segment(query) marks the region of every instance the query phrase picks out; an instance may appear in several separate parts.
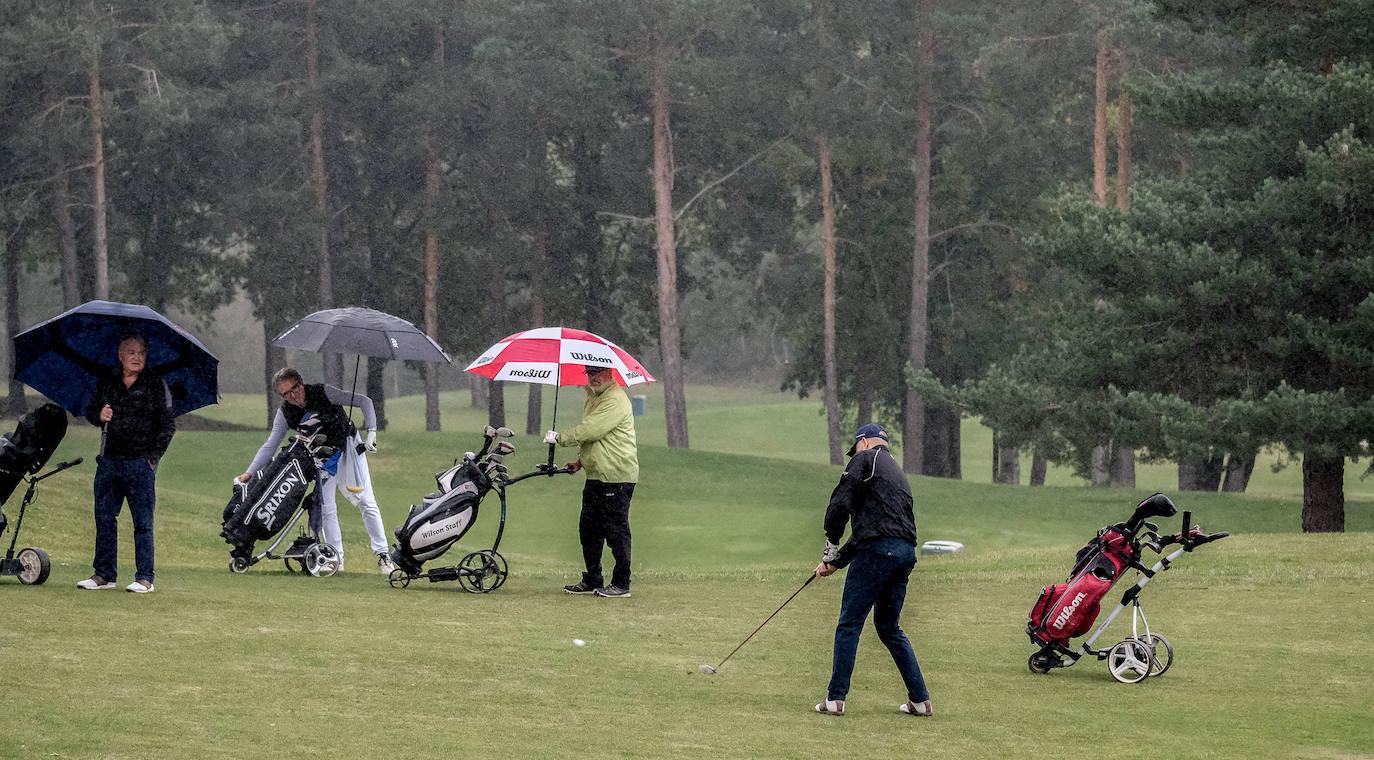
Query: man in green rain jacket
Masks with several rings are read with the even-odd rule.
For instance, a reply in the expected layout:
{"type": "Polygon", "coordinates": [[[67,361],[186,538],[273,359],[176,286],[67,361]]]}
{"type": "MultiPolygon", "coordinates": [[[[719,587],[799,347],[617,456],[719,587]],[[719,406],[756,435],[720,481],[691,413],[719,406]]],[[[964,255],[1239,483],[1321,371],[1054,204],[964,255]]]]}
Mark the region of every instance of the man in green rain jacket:
{"type": "Polygon", "coordinates": [[[630,402],[623,388],[618,385],[610,368],[587,366],[587,398],[580,423],[568,432],[549,431],[543,442],[579,448],[579,460],[567,464],[574,472],[585,469],[587,479],[583,489],[579,533],[586,568],[579,583],[563,587],[568,594],[594,594],[599,597],[630,597],[631,535],[628,514],[638,476],[637,445],[630,402]],[[605,585],[600,558],[608,545],[615,563],[609,585],[605,585]]]}

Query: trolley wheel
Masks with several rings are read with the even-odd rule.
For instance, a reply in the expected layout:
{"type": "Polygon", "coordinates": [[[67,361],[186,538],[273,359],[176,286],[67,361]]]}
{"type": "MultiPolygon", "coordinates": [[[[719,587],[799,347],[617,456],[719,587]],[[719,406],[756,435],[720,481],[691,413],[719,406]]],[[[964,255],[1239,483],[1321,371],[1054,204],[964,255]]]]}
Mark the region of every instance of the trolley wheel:
{"type": "Polygon", "coordinates": [[[1037,674],[1046,674],[1055,667],[1052,656],[1044,652],[1036,652],[1029,657],[1028,664],[1030,671],[1037,674]]]}
{"type": "Polygon", "coordinates": [[[1149,676],[1158,676],[1167,671],[1171,665],[1174,657],[1172,646],[1166,638],[1156,633],[1150,633],[1146,638],[1147,644],[1151,650],[1152,662],[1149,676]]]}
{"type": "Polygon", "coordinates": [[[245,573],[250,565],[247,559],[240,557],[231,557],[229,568],[233,573],[245,573]]]}
{"type": "Polygon", "coordinates": [[[287,556],[282,558],[286,570],[291,573],[307,573],[303,561],[298,565],[293,564],[292,557],[287,556]]]}
{"type": "Polygon", "coordinates": [[[340,563],[338,552],[330,545],[323,543],[316,543],[309,547],[305,552],[303,561],[305,569],[310,575],[318,577],[327,577],[337,573],[340,563]]]}
{"type": "Polygon", "coordinates": [[[407,588],[412,577],[403,570],[396,568],[389,574],[388,581],[391,587],[396,588],[407,588]]]}
{"type": "Polygon", "coordinates": [[[1149,646],[1142,640],[1134,638],[1126,638],[1112,647],[1107,658],[1109,670],[1116,680],[1123,683],[1138,683],[1150,675],[1155,662],[1149,646]]]}
{"type": "Polygon", "coordinates": [[[50,575],[50,557],[43,549],[35,547],[28,547],[20,551],[17,558],[20,564],[20,569],[18,576],[20,582],[26,585],[38,585],[44,583],[50,575]]]}
{"type": "Polygon", "coordinates": [[[502,585],[507,574],[504,561],[499,554],[491,550],[483,550],[466,555],[458,565],[460,585],[470,593],[489,593],[502,585]]]}
{"type": "Polygon", "coordinates": [[[481,550],[481,553],[490,557],[497,567],[497,574],[496,581],[490,590],[495,590],[501,587],[508,577],[508,568],[504,557],[493,549],[481,550]]]}

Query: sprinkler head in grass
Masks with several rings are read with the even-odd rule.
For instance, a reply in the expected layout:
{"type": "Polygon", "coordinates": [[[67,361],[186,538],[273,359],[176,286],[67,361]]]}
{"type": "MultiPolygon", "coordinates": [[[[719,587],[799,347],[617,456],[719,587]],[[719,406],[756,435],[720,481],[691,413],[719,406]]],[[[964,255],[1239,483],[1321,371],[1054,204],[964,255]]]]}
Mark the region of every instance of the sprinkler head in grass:
{"type": "Polygon", "coordinates": [[[715,668],[707,664],[699,665],[699,671],[703,674],[714,674],[717,672],[715,668]]]}

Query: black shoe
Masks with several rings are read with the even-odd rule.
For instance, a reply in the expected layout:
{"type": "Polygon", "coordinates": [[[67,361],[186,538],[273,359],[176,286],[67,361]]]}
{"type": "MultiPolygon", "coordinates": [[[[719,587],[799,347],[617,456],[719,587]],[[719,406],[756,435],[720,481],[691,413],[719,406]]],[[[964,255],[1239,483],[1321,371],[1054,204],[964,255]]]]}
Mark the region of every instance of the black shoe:
{"type": "Polygon", "coordinates": [[[595,595],[599,597],[631,597],[630,589],[612,585],[595,589],[595,595]]]}
{"type": "Polygon", "coordinates": [[[567,585],[563,587],[564,593],[579,595],[594,594],[597,590],[596,585],[582,581],[574,585],[567,585]]]}

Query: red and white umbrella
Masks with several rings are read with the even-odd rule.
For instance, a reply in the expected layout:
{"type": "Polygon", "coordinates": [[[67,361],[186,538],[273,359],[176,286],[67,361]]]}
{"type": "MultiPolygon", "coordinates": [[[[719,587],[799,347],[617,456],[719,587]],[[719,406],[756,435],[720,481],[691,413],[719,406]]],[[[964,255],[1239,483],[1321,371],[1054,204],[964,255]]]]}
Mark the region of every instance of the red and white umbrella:
{"type": "Polygon", "coordinates": [[[467,366],[464,370],[498,381],[517,381],[561,386],[586,385],[585,365],[610,367],[619,385],[626,386],[655,381],[639,362],[614,343],[592,333],[571,328],[544,327],[524,331],[504,338],[482,353],[480,357],[467,366]]]}

